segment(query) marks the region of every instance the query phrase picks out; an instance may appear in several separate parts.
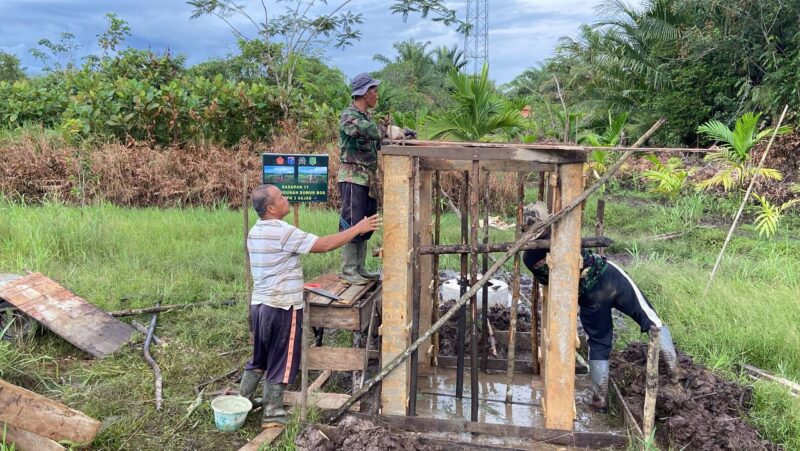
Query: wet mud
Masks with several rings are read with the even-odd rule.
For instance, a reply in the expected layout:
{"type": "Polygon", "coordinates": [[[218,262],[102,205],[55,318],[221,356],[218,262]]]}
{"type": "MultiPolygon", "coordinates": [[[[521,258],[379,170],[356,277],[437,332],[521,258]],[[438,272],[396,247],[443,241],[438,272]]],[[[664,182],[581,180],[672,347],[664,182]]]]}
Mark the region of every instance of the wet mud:
{"type": "MultiPolygon", "coordinates": [[[[752,405],[752,389],[735,382],[722,379],[703,366],[695,364],[690,357],[678,351],[678,359],[681,372],[678,383],[672,384],[662,361],[659,371],[659,387],[656,404],[656,440],[666,449],[705,450],[777,450],[781,448],[761,439],[756,430],[744,420],[752,405]]],[[[625,349],[612,355],[610,366],[612,376],[619,386],[620,390],[634,417],[641,424],[645,391],[647,345],[643,343],[633,343],[625,349]]]]}
{"type": "Polygon", "coordinates": [[[349,450],[380,451],[433,451],[441,449],[423,443],[418,437],[411,434],[397,433],[391,431],[387,428],[377,425],[370,420],[347,416],[334,428],[327,428],[323,430],[316,426],[310,425],[296,438],[295,443],[298,450],[318,451],[349,450]]]}

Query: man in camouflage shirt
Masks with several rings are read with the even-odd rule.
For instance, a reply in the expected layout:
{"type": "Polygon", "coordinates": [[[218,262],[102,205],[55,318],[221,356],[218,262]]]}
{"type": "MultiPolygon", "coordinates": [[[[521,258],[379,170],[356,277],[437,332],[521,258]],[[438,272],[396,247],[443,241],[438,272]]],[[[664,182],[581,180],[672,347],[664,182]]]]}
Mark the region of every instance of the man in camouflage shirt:
{"type": "MultiPolygon", "coordinates": [[[[342,206],[339,231],[346,230],[363,218],[377,214],[377,185],[376,174],[381,140],[385,133],[382,126],[374,121],[369,109],[377,106],[379,81],[374,79],[365,72],[353,78],[351,85],[353,102],[341,113],[339,125],[340,167],[338,174],[338,185],[341,196],[342,206]]],[[[365,265],[367,253],[367,241],[371,236],[371,232],[356,237],[342,249],[342,268],[341,281],[354,285],[364,285],[371,279],[379,278],[380,274],[367,271],[365,265]]]]}

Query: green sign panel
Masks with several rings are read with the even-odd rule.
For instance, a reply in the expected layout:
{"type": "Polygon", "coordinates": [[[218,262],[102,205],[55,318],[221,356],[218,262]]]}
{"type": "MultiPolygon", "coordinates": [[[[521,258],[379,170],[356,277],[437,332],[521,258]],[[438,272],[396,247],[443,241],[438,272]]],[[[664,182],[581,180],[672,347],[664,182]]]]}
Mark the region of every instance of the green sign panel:
{"type": "Polygon", "coordinates": [[[319,202],[327,202],[328,196],[328,156],[316,154],[282,154],[262,153],[263,183],[277,186],[289,200],[292,203],[319,202]]]}

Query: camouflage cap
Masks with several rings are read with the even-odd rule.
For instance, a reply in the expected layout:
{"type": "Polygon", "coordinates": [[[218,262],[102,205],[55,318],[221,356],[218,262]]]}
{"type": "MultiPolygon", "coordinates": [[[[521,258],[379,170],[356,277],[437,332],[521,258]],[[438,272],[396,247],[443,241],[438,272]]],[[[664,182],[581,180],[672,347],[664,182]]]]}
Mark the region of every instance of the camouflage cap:
{"type": "Polygon", "coordinates": [[[368,73],[360,73],[353,78],[351,82],[351,96],[355,97],[364,95],[370,87],[379,86],[381,82],[372,78],[368,73]]]}

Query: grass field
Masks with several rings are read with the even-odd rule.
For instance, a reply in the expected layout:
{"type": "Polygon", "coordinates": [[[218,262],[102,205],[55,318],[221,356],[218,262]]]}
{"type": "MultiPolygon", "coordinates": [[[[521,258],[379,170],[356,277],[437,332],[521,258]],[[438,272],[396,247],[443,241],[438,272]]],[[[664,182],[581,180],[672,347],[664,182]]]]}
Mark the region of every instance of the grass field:
{"type": "MultiPolygon", "coordinates": [[[[797,299],[800,288],[800,218],[787,216],[776,238],[767,241],[758,237],[751,227],[743,226],[732,240],[717,279],[707,296],[703,294],[708,275],[727,232],[735,204],[704,196],[689,196],[674,206],[663,205],[644,195],[624,193],[607,196],[606,233],[617,241],[608,252],[620,258],[672,328],[678,346],[701,362],[731,378],[740,378],[735,365],[744,362],[800,382],[800,304],[797,299]],[[667,240],[653,240],[654,236],[680,231],[683,235],[667,240]]],[[[105,310],[153,306],[154,302],[185,303],[209,300],[243,299],[242,213],[225,209],[126,209],[108,205],[80,208],[52,203],[34,206],[0,200],[0,272],[24,273],[25,269],[44,273],[105,310]]],[[[155,413],[151,371],[141,356],[141,338],[112,357],[96,362],[53,334],[27,338],[16,344],[0,340],[0,377],[61,401],[103,421],[104,426],[94,444],[95,449],[236,449],[258,433],[257,418],[250,418],[243,429],[231,435],[215,431],[210,406],[206,402],[184,421],[188,407],[196,397],[193,386],[242,366],[249,355],[244,305],[229,307],[206,307],[160,314],[157,332],[169,345],[153,350],[164,374],[164,410],[155,413]]],[[[773,384],[758,383],[752,421],[774,442],[786,444],[787,449],[800,449],[800,402],[773,384]]],[[[300,215],[301,227],[315,234],[335,232],[339,220],[336,212],[303,208],[300,215]]],[[[339,252],[303,257],[306,279],[337,269],[339,252]]],[[[457,243],[458,224],[454,216],[444,215],[442,242],[457,243]]],[[[593,234],[594,200],[587,203],[586,234],[593,234]]],[[[492,232],[492,241],[513,239],[513,231],[492,232]]],[[[617,345],[643,337],[630,331],[619,338],[617,345]]],[[[443,260],[443,265],[456,268],[455,258],[443,260]]],[[[380,262],[370,257],[369,267],[376,268],[380,262]]],[[[381,245],[379,233],[370,243],[381,245]]],[[[292,449],[287,440],[279,449],[292,449]]],[[[223,388],[215,383],[208,391],[223,388]]]]}

